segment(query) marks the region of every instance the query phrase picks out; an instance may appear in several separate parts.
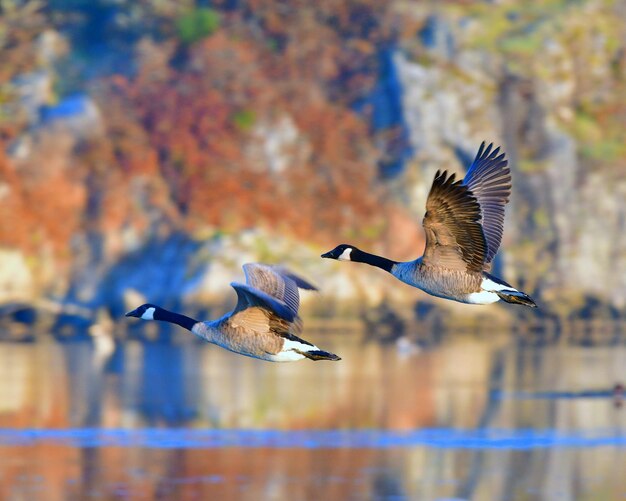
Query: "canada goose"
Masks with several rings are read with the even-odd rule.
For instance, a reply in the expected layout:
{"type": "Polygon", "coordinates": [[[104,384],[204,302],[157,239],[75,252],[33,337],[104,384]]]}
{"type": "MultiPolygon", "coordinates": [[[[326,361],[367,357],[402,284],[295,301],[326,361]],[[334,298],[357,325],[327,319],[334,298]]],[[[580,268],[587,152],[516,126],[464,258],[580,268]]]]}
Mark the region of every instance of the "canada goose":
{"type": "Polygon", "coordinates": [[[337,355],[324,351],[297,336],[302,330],[302,321],[298,315],[299,301],[298,289],[318,290],[312,285],[284,268],[250,263],[243,266],[247,284],[231,283],[238,296],[238,303],[233,311],[214,321],[198,321],[151,304],[145,304],[125,315],[146,320],[158,320],[173,323],[189,330],[202,339],[236,353],[251,357],[274,362],[296,361],[306,358],[313,360],[341,360],[337,355]]]}
{"type": "Polygon", "coordinates": [[[463,181],[455,181],[455,175],[437,171],[427,199],[423,224],[426,235],[426,244],[423,256],[411,262],[399,262],[364,252],[351,245],[343,244],[324,254],[320,257],[340,260],[362,262],[385,270],[406,284],[419,288],[434,296],[471,304],[489,304],[499,301],[536,307],[535,302],[526,294],[517,290],[504,281],[488,273],[491,262],[496,254],[502,238],[505,206],[509,199],[511,187],[511,176],[504,153],[499,154],[500,148],[492,149],[493,143],[486,148],[483,142],[463,181]]]}

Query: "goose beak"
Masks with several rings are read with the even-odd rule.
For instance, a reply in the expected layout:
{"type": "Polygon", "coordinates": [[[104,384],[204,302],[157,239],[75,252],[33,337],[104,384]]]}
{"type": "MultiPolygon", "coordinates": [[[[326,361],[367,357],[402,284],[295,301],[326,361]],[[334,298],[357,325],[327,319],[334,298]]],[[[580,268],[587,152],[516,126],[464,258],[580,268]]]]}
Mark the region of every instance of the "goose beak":
{"type": "Polygon", "coordinates": [[[126,313],[125,316],[126,317],[140,317],[140,316],[137,311],[137,309],[131,311],[126,313]]]}
{"type": "Polygon", "coordinates": [[[321,255],[321,258],[337,259],[334,253],[334,250],[331,250],[321,255]]]}

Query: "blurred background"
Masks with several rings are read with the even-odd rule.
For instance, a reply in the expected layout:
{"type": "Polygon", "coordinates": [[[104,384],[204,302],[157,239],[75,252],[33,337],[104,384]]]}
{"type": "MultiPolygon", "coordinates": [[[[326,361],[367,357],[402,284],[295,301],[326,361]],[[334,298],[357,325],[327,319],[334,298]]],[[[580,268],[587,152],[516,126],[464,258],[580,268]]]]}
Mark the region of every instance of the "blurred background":
{"type": "Polygon", "coordinates": [[[2,499],[209,499],[321,499],[380,499],[620,499],[626,495],[625,417],[620,409],[625,375],[626,252],[626,3],[613,0],[482,1],[274,0],[3,0],[0,4],[0,334],[0,492],[2,499]],[[318,255],[343,242],[402,261],[420,256],[425,242],[421,227],[426,197],[436,169],[448,169],[463,175],[483,139],[505,148],[514,183],[495,273],[534,297],[539,311],[503,305],[473,307],[436,299],[363,265],[322,261],[318,255]],[[241,264],[252,261],[282,263],[316,283],[322,292],[303,296],[304,337],[344,357],[341,363],[274,365],[246,359],[195,342],[188,333],[155,323],[127,322],[122,313],[147,301],[203,319],[223,315],[236,301],[228,282],[242,279],[241,264]],[[245,435],[221,435],[202,447],[190,447],[178,430],[257,430],[251,445],[245,435]],[[265,434],[271,430],[310,432],[297,446],[265,434]],[[124,441],[109,431],[154,429],[167,433],[154,439],[132,434],[124,441]],[[444,442],[414,431],[437,430],[449,438],[444,442]],[[331,448],[321,431],[342,432],[331,448]],[[502,428],[512,434],[504,441],[489,434],[502,428]],[[373,442],[355,432],[370,429],[373,442]]]}

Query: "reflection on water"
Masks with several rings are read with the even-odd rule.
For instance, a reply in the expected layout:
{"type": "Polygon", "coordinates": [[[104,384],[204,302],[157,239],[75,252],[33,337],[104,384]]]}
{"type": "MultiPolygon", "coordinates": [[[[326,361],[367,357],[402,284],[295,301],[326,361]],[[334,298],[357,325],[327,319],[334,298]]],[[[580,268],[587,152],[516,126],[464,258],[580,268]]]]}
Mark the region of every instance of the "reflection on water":
{"type": "Polygon", "coordinates": [[[230,447],[255,448],[393,448],[423,446],[449,448],[483,449],[488,448],[523,449],[567,447],[626,446],[626,437],[609,431],[565,433],[554,430],[499,430],[483,429],[469,430],[443,429],[424,429],[400,432],[384,430],[259,430],[155,428],[139,429],[80,428],[76,429],[10,429],[0,430],[0,445],[33,445],[39,443],[53,443],[78,447],[140,447],[166,449],[171,448],[198,448],[202,449],[230,447]]]}
{"type": "Polygon", "coordinates": [[[105,351],[88,342],[54,343],[50,338],[30,344],[0,343],[0,500],[140,499],[337,499],[626,499],[626,410],[615,405],[614,386],[626,379],[626,345],[580,346],[566,343],[542,347],[528,346],[512,335],[447,335],[435,348],[423,349],[362,343],[360,336],[307,334],[344,358],[338,363],[271,364],[239,356],[186,338],[176,344],[127,342],[105,351]]]}

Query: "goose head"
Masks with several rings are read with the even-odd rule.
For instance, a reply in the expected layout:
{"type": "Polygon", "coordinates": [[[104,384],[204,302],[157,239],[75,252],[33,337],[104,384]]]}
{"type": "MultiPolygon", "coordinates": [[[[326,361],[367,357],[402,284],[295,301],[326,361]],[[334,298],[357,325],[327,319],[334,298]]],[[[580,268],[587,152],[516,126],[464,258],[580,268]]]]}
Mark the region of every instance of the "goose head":
{"type": "Polygon", "coordinates": [[[155,320],[155,312],[162,310],[158,306],[151,304],[143,304],[137,308],[125,314],[126,317],[135,317],[140,318],[146,320],[155,320]]]}
{"type": "Polygon", "coordinates": [[[322,258],[326,258],[338,260],[350,261],[354,260],[353,252],[360,252],[356,247],[346,244],[341,244],[336,247],[332,250],[325,253],[321,255],[322,258]]]}

